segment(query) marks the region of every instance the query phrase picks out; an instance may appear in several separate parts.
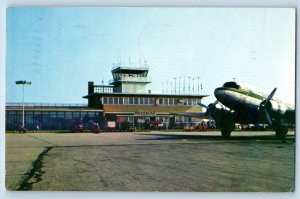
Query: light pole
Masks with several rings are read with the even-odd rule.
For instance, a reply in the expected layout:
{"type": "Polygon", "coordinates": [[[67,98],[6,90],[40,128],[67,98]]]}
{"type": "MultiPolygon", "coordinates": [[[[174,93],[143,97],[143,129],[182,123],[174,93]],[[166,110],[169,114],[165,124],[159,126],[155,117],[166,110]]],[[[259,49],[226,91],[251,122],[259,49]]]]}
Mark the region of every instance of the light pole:
{"type": "Polygon", "coordinates": [[[26,85],[30,85],[31,83],[31,82],[24,80],[20,80],[22,81],[16,81],[15,83],[18,85],[22,85],[23,86],[23,90],[22,105],[22,127],[25,127],[24,120],[25,116],[24,118],[24,86],[26,85]]]}

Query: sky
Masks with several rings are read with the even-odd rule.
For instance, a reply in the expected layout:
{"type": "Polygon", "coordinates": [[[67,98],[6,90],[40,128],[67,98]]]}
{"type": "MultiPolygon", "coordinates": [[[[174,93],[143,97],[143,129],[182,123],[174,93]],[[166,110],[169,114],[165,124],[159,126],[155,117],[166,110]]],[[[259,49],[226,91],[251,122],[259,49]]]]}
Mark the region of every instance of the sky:
{"type": "Polygon", "coordinates": [[[22,98],[22,87],[15,84],[16,80],[23,80],[32,81],[31,85],[25,88],[25,102],[60,103],[88,103],[82,96],[87,95],[88,81],[93,81],[97,84],[107,83],[112,78],[111,71],[114,63],[121,62],[124,66],[145,61],[149,64],[149,78],[153,82],[146,87],[154,93],[166,93],[167,87],[169,93],[174,92],[175,76],[178,94],[179,76],[181,80],[181,93],[183,93],[183,79],[185,79],[185,88],[187,93],[190,78],[190,86],[193,87],[192,78],[194,78],[194,93],[198,94],[198,79],[203,88],[202,93],[210,96],[202,101],[207,104],[216,100],[213,94],[215,88],[221,86],[224,82],[234,80],[254,86],[269,93],[276,87],[277,91],[275,95],[290,103],[294,103],[295,99],[295,10],[290,8],[139,8],[39,7],[12,7],[7,9],[6,90],[6,102],[20,102],[22,98]]]}

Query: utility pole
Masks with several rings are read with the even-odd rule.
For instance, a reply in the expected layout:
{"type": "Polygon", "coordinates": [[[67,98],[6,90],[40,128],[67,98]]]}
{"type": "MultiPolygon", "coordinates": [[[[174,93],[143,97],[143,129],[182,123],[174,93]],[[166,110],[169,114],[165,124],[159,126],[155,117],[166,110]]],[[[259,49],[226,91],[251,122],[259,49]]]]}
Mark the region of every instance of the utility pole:
{"type": "Polygon", "coordinates": [[[27,80],[23,80],[22,81],[18,81],[14,82],[18,85],[22,85],[23,86],[22,90],[23,90],[22,94],[23,92],[22,101],[22,127],[25,127],[25,116],[24,111],[25,113],[24,108],[24,86],[27,85],[31,85],[31,82],[25,81],[27,80]]]}

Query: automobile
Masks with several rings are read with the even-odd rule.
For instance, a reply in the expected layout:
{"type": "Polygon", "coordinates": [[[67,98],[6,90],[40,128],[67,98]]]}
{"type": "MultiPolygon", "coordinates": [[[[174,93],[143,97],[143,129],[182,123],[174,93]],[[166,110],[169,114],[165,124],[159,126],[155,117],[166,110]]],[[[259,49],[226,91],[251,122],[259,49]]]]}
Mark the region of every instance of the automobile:
{"type": "Polygon", "coordinates": [[[74,122],[72,127],[72,131],[75,132],[84,132],[84,125],[82,121],[78,122],[74,122]]]}
{"type": "Polygon", "coordinates": [[[95,122],[95,123],[92,124],[92,129],[91,130],[92,132],[99,133],[100,132],[100,128],[99,124],[95,122]]]}

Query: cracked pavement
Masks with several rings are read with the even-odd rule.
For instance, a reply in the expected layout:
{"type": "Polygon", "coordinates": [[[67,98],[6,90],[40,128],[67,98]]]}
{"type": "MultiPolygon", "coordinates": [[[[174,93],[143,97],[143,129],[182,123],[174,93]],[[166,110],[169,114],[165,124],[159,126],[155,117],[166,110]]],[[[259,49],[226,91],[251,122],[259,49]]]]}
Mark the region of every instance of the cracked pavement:
{"type": "Polygon", "coordinates": [[[295,180],[294,172],[295,150],[293,131],[288,137],[286,145],[274,138],[273,132],[234,132],[231,140],[224,140],[220,137],[219,132],[180,132],[176,133],[148,132],[146,133],[104,133],[100,134],[84,133],[49,134],[45,133],[11,134],[6,134],[6,186],[8,190],[65,191],[123,191],[198,192],[217,192],[224,191],[237,192],[244,191],[280,192],[293,191],[295,180]]]}

